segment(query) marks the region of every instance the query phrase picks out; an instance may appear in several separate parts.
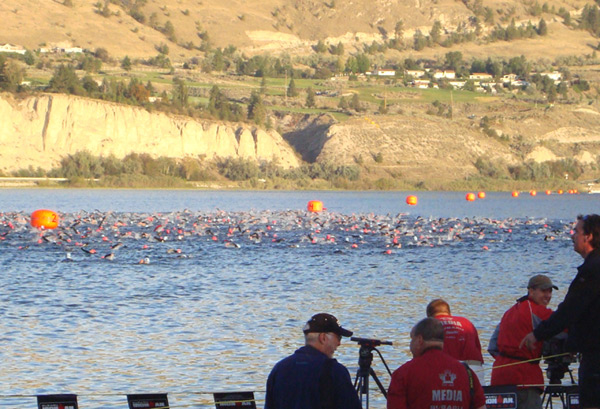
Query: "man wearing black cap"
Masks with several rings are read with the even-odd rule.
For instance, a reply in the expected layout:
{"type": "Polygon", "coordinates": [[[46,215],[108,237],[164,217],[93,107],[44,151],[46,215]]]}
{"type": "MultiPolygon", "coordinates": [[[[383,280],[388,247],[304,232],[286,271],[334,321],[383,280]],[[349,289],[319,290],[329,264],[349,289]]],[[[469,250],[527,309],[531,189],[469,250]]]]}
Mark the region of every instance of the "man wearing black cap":
{"type": "Polygon", "coordinates": [[[546,275],[538,274],[530,278],[527,286],[528,294],[518,299],[516,304],[505,312],[490,341],[488,351],[495,359],[492,370],[491,385],[517,385],[517,409],[541,409],[542,405],[541,396],[543,392],[544,378],[539,362],[542,352],[542,342],[537,343],[533,350],[524,350],[520,348],[520,343],[525,334],[533,330],[541,321],[551,316],[552,310],[547,307],[552,297],[552,289],[558,289],[546,275]]]}
{"type": "Polygon", "coordinates": [[[549,319],[544,321],[534,330],[525,336],[521,342],[521,346],[531,349],[541,340],[545,340],[568,328],[567,349],[572,352],[581,352],[581,358],[578,378],[581,407],[586,409],[593,408],[600,408],[600,326],[598,322],[600,315],[600,215],[591,214],[586,216],[579,215],[572,237],[574,250],[584,258],[584,263],[577,268],[578,272],[571,284],[563,301],[549,319]]]}
{"type": "Polygon", "coordinates": [[[333,355],[340,343],[342,336],[350,337],[353,333],[341,327],[337,319],[331,314],[321,313],[313,316],[305,325],[303,331],[305,335],[305,346],[300,348],[292,355],[277,363],[268,377],[266,390],[265,409],[319,409],[323,408],[342,409],[360,409],[361,405],[357,393],[354,389],[348,370],[334,359],[333,355]]]}

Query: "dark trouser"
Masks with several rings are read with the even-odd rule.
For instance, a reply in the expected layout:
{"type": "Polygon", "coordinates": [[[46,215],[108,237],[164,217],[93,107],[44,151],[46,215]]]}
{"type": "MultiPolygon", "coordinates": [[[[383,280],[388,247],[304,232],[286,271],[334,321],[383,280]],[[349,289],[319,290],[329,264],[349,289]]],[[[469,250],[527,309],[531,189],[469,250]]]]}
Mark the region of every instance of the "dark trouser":
{"type": "Polygon", "coordinates": [[[585,352],[581,354],[581,360],[579,368],[579,384],[580,404],[582,408],[596,408],[600,407],[600,351],[595,351],[593,352],[585,352]]]}

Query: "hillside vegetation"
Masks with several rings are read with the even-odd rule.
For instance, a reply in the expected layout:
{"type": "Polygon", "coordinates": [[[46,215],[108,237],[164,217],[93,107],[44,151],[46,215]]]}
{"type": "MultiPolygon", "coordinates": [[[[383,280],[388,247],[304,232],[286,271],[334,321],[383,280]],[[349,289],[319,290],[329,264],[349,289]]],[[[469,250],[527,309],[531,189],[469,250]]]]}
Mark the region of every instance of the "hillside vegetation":
{"type": "MultiPolygon", "coordinates": [[[[238,172],[237,180],[278,180],[282,188],[293,185],[352,188],[460,188],[464,186],[535,186],[596,179],[599,174],[600,136],[598,125],[600,8],[593,1],[539,1],[446,0],[399,2],[387,0],[357,1],[268,0],[264,1],[119,0],[101,1],[77,0],[4,0],[0,5],[5,24],[0,28],[0,42],[27,48],[26,54],[0,54],[0,88],[24,99],[42,92],[65,93],[189,117],[193,120],[244,123],[281,134],[303,161],[300,174],[286,173],[279,163],[258,160],[257,168],[238,172]],[[368,74],[383,67],[396,73],[382,78],[368,74]],[[461,86],[434,73],[452,71],[461,86]],[[327,185],[301,182],[307,178],[329,180],[327,185]],[[407,70],[424,70],[423,79],[409,75],[407,70]],[[490,77],[485,82],[471,78],[482,73],[490,77]],[[312,164],[327,165],[316,172],[312,164]],[[561,75],[554,81],[547,74],[561,75]],[[429,85],[419,89],[419,80],[429,85]]],[[[233,180],[223,164],[195,156],[203,178],[233,180]]],[[[19,172],[40,174],[65,165],[55,159],[19,172]]],[[[3,159],[3,170],[10,173],[20,167],[8,157],[3,159]]],[[[190,171],[180,171],[178,175],[190,181],[190,171]]],[[[100,163],[107,151],[94,151],[100,163]]],[[[184,159],[184,155],[165,152],[166,156],[184,159]]],[[[0,140],[20,141],[13,134],[0,140]]]]}

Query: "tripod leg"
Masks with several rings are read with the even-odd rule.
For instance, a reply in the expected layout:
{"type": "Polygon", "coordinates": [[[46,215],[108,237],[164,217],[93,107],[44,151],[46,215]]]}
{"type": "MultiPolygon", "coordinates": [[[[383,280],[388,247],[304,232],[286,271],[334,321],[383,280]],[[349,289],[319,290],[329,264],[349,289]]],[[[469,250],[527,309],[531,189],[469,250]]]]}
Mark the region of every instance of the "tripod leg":
{"type": "Polygon", "coordinates": [[[378,386],[384,397],[387,399],[387,392],[383,385],[372,368],[370,368],[370,374],[373,378],[378,386]]]}

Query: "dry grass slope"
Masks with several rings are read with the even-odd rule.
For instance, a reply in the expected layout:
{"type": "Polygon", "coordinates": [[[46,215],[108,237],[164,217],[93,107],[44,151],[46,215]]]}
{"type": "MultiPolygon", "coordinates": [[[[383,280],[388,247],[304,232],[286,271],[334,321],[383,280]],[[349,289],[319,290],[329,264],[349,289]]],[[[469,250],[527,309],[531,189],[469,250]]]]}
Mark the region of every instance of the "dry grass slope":
{"type": "MultiPolygon", "coordinates": [[[[165,42],[171,50],[169,57],[177,62],[202,53],[195,49],[189,50],[179,45],[190,44],[199,47],[202,42],[198,34],[206,32],[214,46],[234,45],[248,54],[286,52],[294,55],[311,52],[310,46],[323,39],[328,44],[344,43],[348,52],[362,50],[362,45],[394,37],[394,29],[399,20],[404,22],[404,37],[410,42],[416,29],[428,34],[434,21],[440,21],[445,30],[454,31],[459,24],[468,24],[474,13],[465,5],[474,2],[450,0],[413,0],[400,2],[389,0],[318,1],[311,0],[233,0],[226,2],[218,0],[148,0],[139,9],[146,19],[144,25],[128,15],[125,7],[110,3],[108,7],[111,15],[105,18],[98,11],[97,0],[72,0],[73,7],[63,6],[63,0],[3,0],[0,5],[3,23],[0,27],[0,43],[13,43],[36,49],[43,45],[70,44],[93,50],[99,47],[107,49],[111,55],[120,58],[126,55],[142,58],[155,55],[157,46],[165,42]],[[156,27],[164,27],[168,20],[175,28],[176,42],[169,41],[164,34],[150,27],[151,15],[156,27]]],[[[578,55],[589,52],[598,43],[586,32],[565,28],[560,17],[547,13],[543,17],[549,22],[550,35],[536,40],[482,44],[465,44],[448,49],[439,47],[416,52],[412,50],[402,53],[414,57],[442,56],[450,50],[459,50],[468,56],[511,56],[524,54],[531,58],[554,58],[560,55],[578,55]]],[[[482,5],[495,11],[495,23],[507,24],[510,16],[518,22],[539,21],[540,16],[533,16],[528,12],[535,2],[485,0],[482,5]]],[[[548,6],[557,10],[562,7],[575,17],[584,5],[594,3],[590,0],[547,1],[548,6]]],[[[135,1],[122,1],[131,5],[135,1]]]]}

